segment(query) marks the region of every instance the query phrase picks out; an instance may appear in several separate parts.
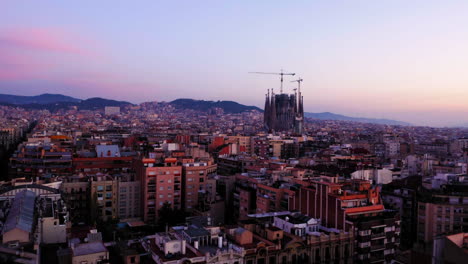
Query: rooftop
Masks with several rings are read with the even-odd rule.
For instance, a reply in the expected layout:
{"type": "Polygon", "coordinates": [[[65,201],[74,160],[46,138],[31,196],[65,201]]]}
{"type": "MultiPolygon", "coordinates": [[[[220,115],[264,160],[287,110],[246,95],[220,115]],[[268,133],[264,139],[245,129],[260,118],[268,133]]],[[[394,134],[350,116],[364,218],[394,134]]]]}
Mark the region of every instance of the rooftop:
{"type": "Polygon", "coordinates": [[[3,233],[8,232],[16,228],[18,228],[27,232],[33,232],[32,228],[34,221],[34,216],[35,202],[36,194],[31,191],[25,190],[16,194],[12,205],[4,226],[3,233]]]}
{"type": "Polygon", "coordinates": [[[107,249],[102,242],[94,242],[90,243],[85,243],[76,245],[72,250],[74,256],[79,256],[93,254],[102,252],[106,252],[108,251],[107,249]]]}

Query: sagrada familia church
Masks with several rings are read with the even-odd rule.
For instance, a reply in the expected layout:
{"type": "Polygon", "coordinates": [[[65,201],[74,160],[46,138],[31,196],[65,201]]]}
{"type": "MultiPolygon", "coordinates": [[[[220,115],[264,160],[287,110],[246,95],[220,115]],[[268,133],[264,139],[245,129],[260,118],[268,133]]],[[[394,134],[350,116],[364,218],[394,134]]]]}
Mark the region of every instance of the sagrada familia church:
{"type": "Polygon", "coordinates": [[[264,115],[264,125],[267,130],[273,132],[290,132],[298,134],[303,134],[304,111],[303,108],[303,96],[301,95],[300,86],[294,94],[279,93],[281,94],[275,94],[271,88],[266,95],[264,115]]]}

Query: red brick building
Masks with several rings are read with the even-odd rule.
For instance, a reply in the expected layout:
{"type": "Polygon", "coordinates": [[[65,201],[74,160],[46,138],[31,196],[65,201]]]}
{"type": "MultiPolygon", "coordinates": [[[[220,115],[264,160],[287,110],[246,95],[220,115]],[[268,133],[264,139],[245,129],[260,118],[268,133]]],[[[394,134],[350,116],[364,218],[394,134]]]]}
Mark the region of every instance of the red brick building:
{"type": "Polygon", "coordinates": [[[181,209],[181,191],[182,167],[176,165],[176,159],[172,158],[170,159],[166,159],[164,164],[157,164],[154,159],[143,159],[138,162],[137,169],[138,178],[141,180],[143,218],[145,222],[154,223],[158,220],[158,212],[166,202],[167,203],[171,204],[174,209],[181,209]]]}

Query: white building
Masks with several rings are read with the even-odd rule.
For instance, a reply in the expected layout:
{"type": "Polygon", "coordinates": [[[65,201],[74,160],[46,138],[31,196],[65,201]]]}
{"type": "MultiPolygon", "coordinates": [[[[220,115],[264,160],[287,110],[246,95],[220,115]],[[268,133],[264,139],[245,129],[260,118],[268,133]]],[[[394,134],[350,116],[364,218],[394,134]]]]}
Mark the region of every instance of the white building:
{"type": "Polygon", "coordinates": [[[116,115],[120,114],[120,107],[110,106],[106,106],[105,109],[105,115],[116,115]]]}
{"type": "Polygon", "coordinates": [[[352,173],[351,176],[352,179],[358,179],[370,181],[374,184],[387,184],[393,181],[393,175],[392,171],[384,168],[382,169],[377,169],[359,170],[352,173]]]}
{"type": "Polygon", "coordinates": [[[320,227],[320,220],[312,218],[302,214],[298,213],[292,213],[288,215],[275,216],[274,219],[273,225],[278,228],[288,233],[303,237],[307,235],[314,234],[318,234],[320,227]]]}

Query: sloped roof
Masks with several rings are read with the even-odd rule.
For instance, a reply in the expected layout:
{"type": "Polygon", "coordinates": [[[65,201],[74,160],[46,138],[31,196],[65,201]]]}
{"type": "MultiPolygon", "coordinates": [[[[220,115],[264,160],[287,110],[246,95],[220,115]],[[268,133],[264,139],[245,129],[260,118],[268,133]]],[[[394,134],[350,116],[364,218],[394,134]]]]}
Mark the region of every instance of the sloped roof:
{"type": "Polygon", "coordinates": [[[36,195],[33,191],[25,190],[16,194],[11,207],[8,215],[3,229],[3,234],[17,228],[25,231],[31,233],[34,221],[34,217],[35,201],[36,195]]]}

